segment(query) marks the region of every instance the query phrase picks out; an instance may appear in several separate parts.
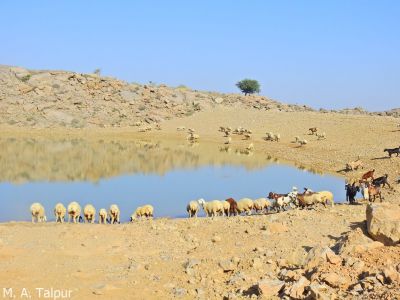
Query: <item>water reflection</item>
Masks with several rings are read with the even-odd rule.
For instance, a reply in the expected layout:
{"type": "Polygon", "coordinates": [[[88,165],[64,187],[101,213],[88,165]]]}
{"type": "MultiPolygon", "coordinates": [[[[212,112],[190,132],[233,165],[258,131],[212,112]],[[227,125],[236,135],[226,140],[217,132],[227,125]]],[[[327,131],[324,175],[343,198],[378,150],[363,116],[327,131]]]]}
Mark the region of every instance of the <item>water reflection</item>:
{"type": "Polygon", "coordinates": [[[260,155],[256,155],[250,150],[229,146],[222,147],[217,144],[179,142],[126,139],[86,139],[82,138],[64,139],[24,138],[0,138],[0,181],[18,183],[34,181],[71,181],[80,180],[96,182],[102,178],[107,178],[129,173],[152,174],[162,175],[171,170],[178,169],[196,168],[209,165],[230,165],[243,166],[249,169],[257,169],[277,161],[271,157],[264,157],[260,155]]]}

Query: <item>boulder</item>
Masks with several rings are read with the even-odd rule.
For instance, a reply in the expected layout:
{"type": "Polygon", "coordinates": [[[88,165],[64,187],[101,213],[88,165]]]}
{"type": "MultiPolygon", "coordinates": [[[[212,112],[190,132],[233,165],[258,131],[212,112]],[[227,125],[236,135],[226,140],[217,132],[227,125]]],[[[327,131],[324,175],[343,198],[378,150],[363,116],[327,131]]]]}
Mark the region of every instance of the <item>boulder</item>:
{"type": "Polygon", "coordinates": [[[280,291],[284,285],[284,282],[276,279],[262,279],[257,285],[259,293],[268,299],[268,297],[278,296],[280,291]]]}
{"type": "Polygon", "coordinates": [[[379,204],[369,204],[366,209],[367,227],[368,232],[373,239],[382,243],[386,245],[395,245],[400,243],[400,206],[388,203],[381,203],[379,204]]]}
{"type": "Polygon", "coordinates": [[[337,245],[339,254],[342,255],[348,255],[356,253],[360,253],[377,248],[385,246],[381,242],[375,241],[368,237],[363,232],[359,227],[354,230],[349,232],[343,236],[337,245]]]}
{"type": "Polygon", "coordinates": [[[300,279],[291,286],[284,292],[291,298],[296,299],[300,299],[304,298],[304,295],[306,287],[310,285],[310,281],[305,277],[303,275],[300,279]]]}
{"type": "Polygon", "coordinates": [[[321,285],[317,283],[313,283],[308,287],[309,293],[309,297],[307,297],[307,299],[318,300],[330,300],[331,298],[328,294],[328,287],[324,285],[321,285]]]}
{"type": "Polygon", "coordinates": [[[222,259],[219,263],[219,265],[224,272],[229,272],[234,270],[235,268],[235,266],[231,260],[227,259],[223,260],[222,259]]]}
{"type": "Polygon", "coordinates": [[[333,256],[334,258],[335,254],[329,247],[325,246],[316,246],[310,250],[306,258],[304,263],[304,267],[308,269],[311,269],[320,265],[328,260],[328,256],[332,258],[333,256]]]}
{"type": "Polygon", "coordinates": [[[224,99],[222,97],[218,97],[214,99],[214,102],[218,104],[219,104],[223,103],[224,99]]]}
{"type": "Polygon", "coordinates": [[[334,272],[328,272],[330,273],[323,274],[321,277],[322,280],[326,282],[329,286],[334,287],[339,287],[348,283],[348,282],[347,278],[338,274],[334,272]]]}

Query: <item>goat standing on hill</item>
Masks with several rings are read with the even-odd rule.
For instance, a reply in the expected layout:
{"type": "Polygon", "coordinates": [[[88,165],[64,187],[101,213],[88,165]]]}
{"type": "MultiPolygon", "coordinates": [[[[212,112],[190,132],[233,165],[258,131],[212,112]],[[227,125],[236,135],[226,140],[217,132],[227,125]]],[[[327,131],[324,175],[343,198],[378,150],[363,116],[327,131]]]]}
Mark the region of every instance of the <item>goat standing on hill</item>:
{"type": "Polygon", "coordinates": [[[374,175],[375,169],[374,169],[372,170],[371,170],[362,175],[362,176],[361,180],[366,181],[370,178],[373,180],[374,180],[374,175]]]}
{"type": "Polygon", "coordinates": [[[388,181],[388,174],[385,174],[385,175],[372,180],[372,184],[376,186],[380,186],[385,187],[385,185],[388,185],[390,189],[391,187],[388,181]]]}
{"type": "Polygon", "coordinates": [[[313,135],[317,133],[318,129],[317,127],[311,127],[313,128],[309,128],[310,134],[311,135],[313,135]]]}
{"type": "Polygon", "coordinates": [[[384,149],[384,152],[388,152],[389,157],[391,158],[392,154],[396,154],[396,157],[398,157],[400,153],[400,147],[396,148],[388,148],[384,149]]]}
{"type": "Polygon", "coordinates": [[[379,196],[380,202],[382,202],[382,199],[381,190],[379,186],[374,186],[373,184],[369,184],[371,185],[368,185],[368,189],[369,199],[370,202],[375,202],[376,196],[379,196]]]}

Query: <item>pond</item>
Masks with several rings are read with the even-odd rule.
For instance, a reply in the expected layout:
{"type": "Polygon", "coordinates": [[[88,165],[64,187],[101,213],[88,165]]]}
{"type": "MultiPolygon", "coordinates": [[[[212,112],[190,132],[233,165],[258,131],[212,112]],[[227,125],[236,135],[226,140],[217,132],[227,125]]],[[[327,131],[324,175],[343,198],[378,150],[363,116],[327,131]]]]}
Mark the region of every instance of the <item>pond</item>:
{"type": "Polygon", "coordinates": [[[232,198],[239,199],[245,197],[254,198],[265,197],[271,191],[282,193],[290,191],[294,185],[300,189],[307,186],[315,190],[331,190],[334,194],[336,202],[345,200],[344,182],[342,178],[329,175],[318,174],[314,171],[283,164],[276,159],[237,148],[205,143],[189,144],[185,142],[137,140],[130,139],[106,140],[91,138],[68,139],[22,138],[0,138],[0,200],[2,207],[0,214],[0,221],[30,221],[29,207],[32,202],[39,202],[44,205],[48,220],[55,220],[52,213],[55,203],[62,202],[65,206],[72,201],[77,201],[83,206],[91,202],[97,209],[108,208],[112,204],[118,204],[121,211],[121,221],[127,221],[138,205],[151,204],[155,209],[155,217],[186,217],[186,204],[191,200],[201,198],[208,200],[232,198]]]}

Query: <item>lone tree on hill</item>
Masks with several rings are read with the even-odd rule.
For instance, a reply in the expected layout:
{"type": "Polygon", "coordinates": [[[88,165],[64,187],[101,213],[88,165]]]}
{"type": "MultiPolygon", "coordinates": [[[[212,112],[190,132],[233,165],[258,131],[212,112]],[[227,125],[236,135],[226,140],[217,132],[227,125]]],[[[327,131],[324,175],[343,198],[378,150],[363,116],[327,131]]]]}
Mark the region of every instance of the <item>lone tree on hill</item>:
{"type": "Polygon", "coordinates": [[[256,80],[248,79],[244,79],[235,84],[245,95],[261,92],[260,91],[260,85],[258,81],[256,80]]]}

